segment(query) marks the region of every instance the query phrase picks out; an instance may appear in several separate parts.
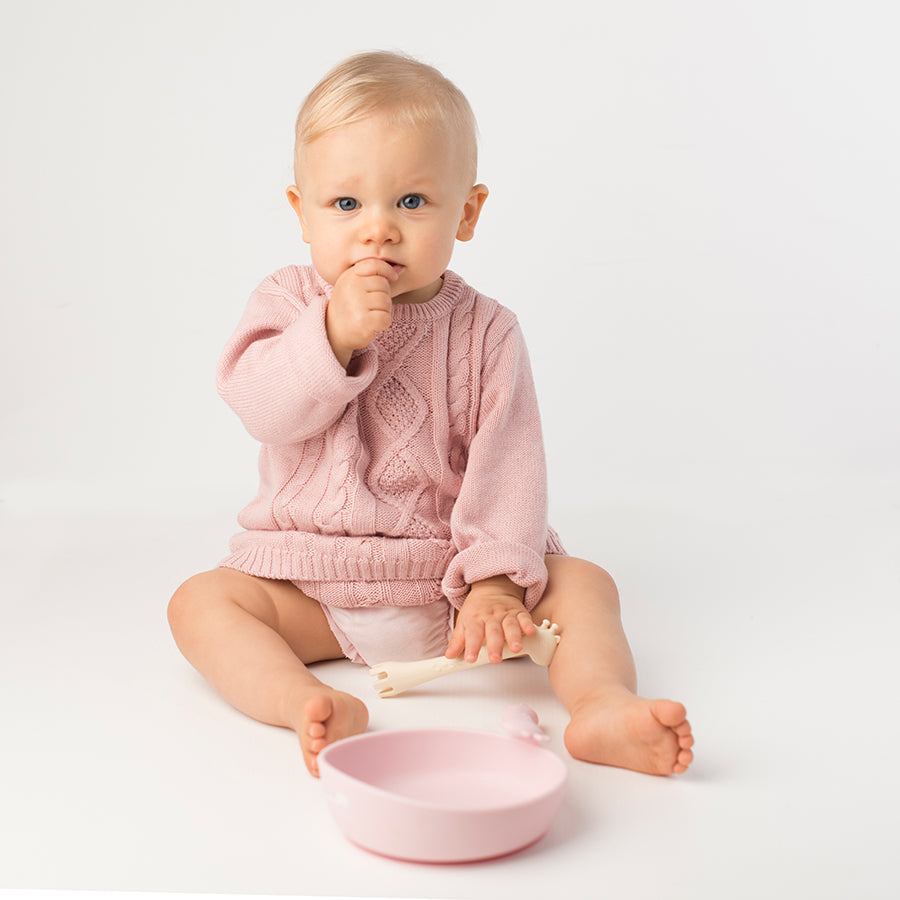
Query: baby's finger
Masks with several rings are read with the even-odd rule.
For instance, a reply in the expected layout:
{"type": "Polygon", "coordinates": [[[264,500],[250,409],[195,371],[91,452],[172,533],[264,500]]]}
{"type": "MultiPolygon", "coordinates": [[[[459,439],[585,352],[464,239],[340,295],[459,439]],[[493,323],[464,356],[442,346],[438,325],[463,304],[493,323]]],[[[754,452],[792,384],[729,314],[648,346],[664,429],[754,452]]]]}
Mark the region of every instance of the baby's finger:
{"type": "Polygon", "coordinates": [[[366,299],[368,303],[374,300],[382,307],[389,308],[391,304],[390,283],[385,277],[378,274],[363,277],[359,279],[359,285],[362,289],[361,293],[366,299]]]}
{"type": "Polygon", "coordinates": [[[445,657],[449,659],[456,659],[465,648],[465,632],[458,618],[445,651],[445,657]]]}
{"type": "Polygon", "coordinates": [[[505,619],[502,625],[498,620],[489,620],[485,626],[485,643],[487,647],[489,658],[492,663],[497,663],[502,661],[503,647],[507,640],[505,632],[505,619]]]}
{"type": "Polygon", "coordinates": [[[399,274],[390,263],[385,260],[368,257],[359,261],[352,267],[356,273],[362,276],[376,276],[383,277],[392,282],[399,278],[399,274]]]}
{"type": "Polygon", "coordinates": [[[485,630],[483,625],[479,621],[471,620],[465,629],[465,660],[468,662],[475,662],[484,644],[485,636],[485,630]]]}
{"type": "Polygon", "coordinates": [[[520,617],[513,613],[509,613],[503,620],[503,632],[506,643],[513,653],[519,653],[523,648],[522,640],[523,634],[523,629],[520,617]]]}

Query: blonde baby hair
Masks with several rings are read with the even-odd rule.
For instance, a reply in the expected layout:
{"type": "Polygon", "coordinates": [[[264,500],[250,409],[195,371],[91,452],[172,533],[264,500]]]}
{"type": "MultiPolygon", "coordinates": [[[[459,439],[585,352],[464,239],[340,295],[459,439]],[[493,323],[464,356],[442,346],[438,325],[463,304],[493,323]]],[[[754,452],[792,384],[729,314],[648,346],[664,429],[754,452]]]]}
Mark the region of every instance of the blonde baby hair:
{"type": "Polygon", "coordinates": [[[385,51],[372,51],[354,55],[336,66],[322,78],[305,99],[296,121],[295,169],[299,169],[301,149],[335,128],[360,121],[376,113],[403,127],[437,127],[460,142],[474,184],[477,165],[477,128],[473,112],[463,93],[437,69],[405,54],[385,51]]]}

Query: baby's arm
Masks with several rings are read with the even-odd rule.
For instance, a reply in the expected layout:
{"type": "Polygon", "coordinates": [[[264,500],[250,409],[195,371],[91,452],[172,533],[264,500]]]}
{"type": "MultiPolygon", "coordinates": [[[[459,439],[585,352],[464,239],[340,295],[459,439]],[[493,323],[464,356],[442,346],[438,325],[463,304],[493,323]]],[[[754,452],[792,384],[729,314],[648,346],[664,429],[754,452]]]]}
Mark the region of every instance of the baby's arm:
{"type": "Polygon", "coordinates": [[[281,445],[303,441],[322,433],[342,415],[348,403],[371,383],[377,368],[373,354],[366,352],[360,354],[351,377],[339,362],[331,345],[326,324],[329,303],[320,287],[300,267],[289,267],[267,278],[252,295],[241,321],[222,354],[217,373],[219,393],[238,415],[251,435],[264,444],[281,445]]]}
{"type": "Polygon", "coordinates": [[[502,661],[503,644],[507,644],[512,652],[517,653],[523,649],[522,636],[534,633],[536,629],[531,617],[523,604],[524,589],[516,585],[505,574],[474,583],[456,618],[455,626],[445,655],[451,659],[457,658],[464,649],[466,661],[473,662],[480,652],[482,645],[486,645],[491,662],[496,663],[502,661]]]}
{"type": "Polygon", "coordinates": [[[528,612],[539,602],[548,578],[544,558],[548,545],[546,474],[537,402],[523,338],[513,319],[498,319],[500,334],[488,330],[486,344],[490,351],[482,364],[476,432],[469,442],[465,476],[451,515],[451,527],[456,551],[442,582],[444,594],[460,612],[446,654],[453,659],[463,650],[477,653],[479,637],[488,641],[489,653],[499,658],[505,634],[509,631],[510,647],[532,628],[528,612]]]}

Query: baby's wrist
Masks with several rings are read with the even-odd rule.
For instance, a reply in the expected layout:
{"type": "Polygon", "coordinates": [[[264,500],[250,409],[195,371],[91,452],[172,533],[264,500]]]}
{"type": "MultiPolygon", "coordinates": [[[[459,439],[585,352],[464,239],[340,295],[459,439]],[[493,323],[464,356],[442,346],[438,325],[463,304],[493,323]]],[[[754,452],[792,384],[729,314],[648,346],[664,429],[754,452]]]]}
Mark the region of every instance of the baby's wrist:
{"type": "Polygon", "coordinates": [[[470,586],[469,596],[487,594],[496,597],[501,594],[517,602],[524,602],[525,589],[516,584],[507,575],[498,575],[477,582],[473,582],[470,586]]]}
{"type": "Polygon", "coordinates": [[[325,329],[329,344],[335,356],[339,363],[345,370],[349,364],[354,349],[345,342],[340,339],[339,329],[335,329],[333,319],[326,310],[326,316],[325,329]]]}
{"type": "Polygon", "coordinates": [[[343,369],[347,369],[352,356],[352,349],[345,349],[343,348],[333,340],[329,339],[329,342],[336,359],[343,369]]]}

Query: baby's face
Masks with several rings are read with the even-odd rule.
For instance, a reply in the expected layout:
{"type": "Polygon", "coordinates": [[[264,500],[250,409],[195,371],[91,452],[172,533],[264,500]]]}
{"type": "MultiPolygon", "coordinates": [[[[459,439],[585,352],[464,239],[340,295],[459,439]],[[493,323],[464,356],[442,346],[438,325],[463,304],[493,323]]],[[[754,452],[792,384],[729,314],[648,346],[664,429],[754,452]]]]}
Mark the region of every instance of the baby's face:
{"type": "Polygon", "coordinates": [[[298,185],[288,189],[288,196],[301,221],[304,239],[310,246],[312,261],[318,273],[330,284],[355,263],[371,257],[387,260],[401,277],[390,285],[393,302],[422,303],[438,293],[456,240],[469,240],[488,190],[482,185],[471,186],[464,156],[454,142],[436,130],[399,127],[378,116],[332,130],[303,148],[298,164],[298,185]]]}

